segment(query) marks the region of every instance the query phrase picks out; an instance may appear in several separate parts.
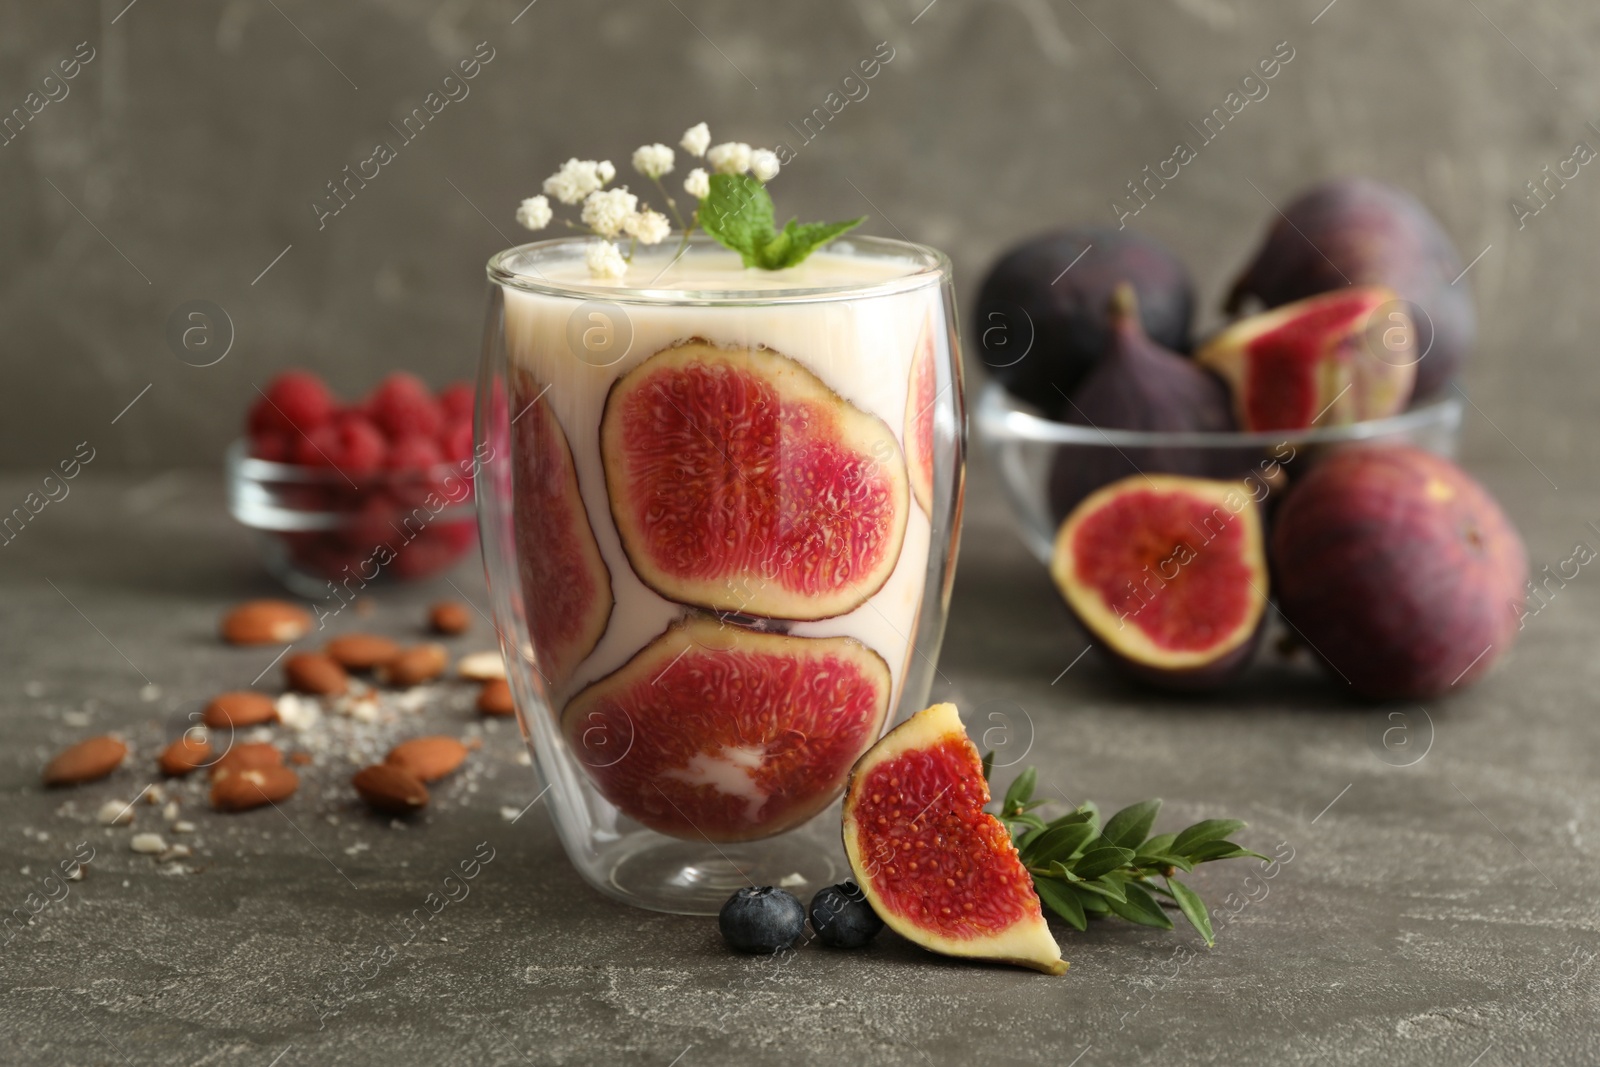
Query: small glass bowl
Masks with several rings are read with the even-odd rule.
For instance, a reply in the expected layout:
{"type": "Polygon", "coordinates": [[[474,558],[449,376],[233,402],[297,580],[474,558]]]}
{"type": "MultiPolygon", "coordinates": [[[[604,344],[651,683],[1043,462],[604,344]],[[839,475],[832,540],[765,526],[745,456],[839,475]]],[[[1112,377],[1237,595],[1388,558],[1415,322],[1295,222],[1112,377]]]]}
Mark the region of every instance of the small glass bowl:
{"type": "Polygon", "coordinates": [[[227,449],[226,462],[230,514],[243,525],[257,532],[265,568],[293,593],[312,599],[327,597],[330,584],[355,591],[370,584],[412,580],[434,575],[455,563],[477,542],[477,525],[473,491],[474,462],[441,464],[425,472],[385,472],[351,478],[334,469],[289,465],[248,456],[248,442],[241,438],[227,449]]]}
{"type": "Polygon", "coordinates": [[[1431,401],[1392,417],[1333,427],[1291,431],[1241,432],[1153,432],[1105,429],[1059,422],[1044,417],[991,381],[981,389],[974,409],[976,437],[998,471],[1020,535],[1032,554],[1048,565],[1057,528],[1072,504],[1100,486],[1136,473],[1169,473],[1221,478],[1256,478],[1270,491],[1280,488],[1284,467],[1310,464],[1321,451],[1356,442],[1407,443],[1448,457],[1455,454],[1465,405],[1453,396],[1431,401]]]}

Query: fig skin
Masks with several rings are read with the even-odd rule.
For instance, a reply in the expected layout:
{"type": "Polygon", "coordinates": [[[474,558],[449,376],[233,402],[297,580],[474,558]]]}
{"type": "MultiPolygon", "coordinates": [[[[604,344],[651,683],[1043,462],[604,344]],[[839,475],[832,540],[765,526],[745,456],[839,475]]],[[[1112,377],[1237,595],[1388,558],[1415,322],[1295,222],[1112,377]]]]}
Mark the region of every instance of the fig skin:
{"type": "MultiPolygon", "coordinates": [[[[1106,355],[1081,383],[1062,413],[1062,421],[1101,428],[1157,432],[1227,432],[1234,429],[1230,391],[1216,375],[1150,339],[1142,329],[1135,288],[1126,282],[1116,287],[1106,309],[1111,335],[1106,355]]],[[[1111,447],[1058,449],[1051,473],[1051,502],[1058,521],[1089,492],[1130,473],[1167,473],[1200,476],[1222,476],[1247,469],[1254,460],[1208,449],[1111,447]]]]}
{"type": "Polygon", "coordinates": [[[1452,285],[1464,268],[1460,255],[1439,223],[1415,197],[1396,187],[1368,178],[1342,178],[1320,184],[1302,193],[1275,218],[1258,253],[1233,286],[1223,310],[1236,314],[1252,296],[1269,308],[1348,285],[1378,284],[1392,288],[1411,304],[1418,350],[1425,354],[1418,364],[1412,403],[1440,394],[1458,374],[1476,335],[1476,316],[1467,281],[1452,285]]]}
{"type": "Polygon", "coordinates": [[[1338,681],[1346,681],[1358,695],[1375,700],[1428,699],[1475,682],[1511,646],[1517,633],[1528,576],[1527,554],[1515,527],[1487,491],[1452,462],[1408,445],[1364,445],[1337,450],[1312,468],[1291,489],[1277,515],[1271,550],[1280,609],[1338,681]]]}
{"type": "Polygon", "coordinates": [[[976,310],[975,330],[980,358],[989,374],[1015,396],[1056,417],[1067,407],[1066,400],[1111,347],[1112,328],[1107,309],[1116,286],[1129,282],[1136,292],[1144,332],[1163,348],[1187,353],[1194,302],[1194,287],[1186,267],[1159,241],[1132,231],[1090,227],[1066,229],[1037,236],[1010,248],[993,266],[981,285],[976,310]]]}

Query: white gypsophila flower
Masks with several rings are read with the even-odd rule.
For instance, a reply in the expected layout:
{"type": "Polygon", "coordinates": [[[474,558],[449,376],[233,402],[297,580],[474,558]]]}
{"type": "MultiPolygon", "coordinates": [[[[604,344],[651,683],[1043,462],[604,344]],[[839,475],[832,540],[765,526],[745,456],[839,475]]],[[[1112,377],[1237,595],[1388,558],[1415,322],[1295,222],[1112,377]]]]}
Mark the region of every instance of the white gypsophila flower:
{"type": "Polygon", "coordinates": [[[671,234],[671,223],[665,215],[649,208],[628,217],[623,224],[624,232],[646,245],[654,245],[659,243],[671,234]]]}
{"type": "Polygon", "coordinates": [[[688,173],[684,182],[684,190],[698,199],[702,199],[709,194],[709,176],[706,170],[702,168],[695,168],[688,173]]]}
{"type": "Polygon", "coordinates": [[[680,146],[687,152],[696,158],[704,155],[710,143],[710,135],[708,127],[704,121],[686,130],[680,141],[680,146]]]}
{"type": "Polygon", "coordinates": [[[562,203],[570,205],[579,203],[591,193],[599,189],[614,176],[614,170],[609,162],[599,163],[593,160],[579,160],[574,157],[563,164],[560,170],[545,180],[542,188],[544,193],[553,196],[562,203]]]}
{"type": "Polygon", "coordinates": [[[541,230],[551,222],[553,213],[546,196],[542,195],[524,199],[516,212],[516,222],[530,230],[541,230]]]}
{"type": "Polygon", "coordinates": [[[659,143],[642,146],[635,150],[632,157],[632,164],[636,171],[648,178],[657,179],[673,170],[675,159],[674,151],[669,147],[659,143]]]}
{"type": "Polygon", "coordinates": [[[590,243],[585,252],[586,264],[591,277],[605,279],[620,279],[626,274],[627,264],[616,244],[607,240],[597,240],[590,243]]]}
{"type": "Polygon", "coordinates": [[[628,219],[636,212],[638,201],[636,196],[623,187],[616,189],[595,191],[585,199],[580,219],[600,236],[613,239],[623,228],[628,219]]]}
{"type": "Polygon", "coordinates": [[[760,181],[764,183],[771,181],[779,173],[780,161],[776,153],[768,149],[755,149],[751,155],[751,173],[760,181]]]}
{"type": "Polygon", "coordinates": [[[749,171],[752,159],[752,150],[750,145],[740,142],[726,142],[707,149],[706,159],[716,173],[727,174],[742,174],[749,171]]]}

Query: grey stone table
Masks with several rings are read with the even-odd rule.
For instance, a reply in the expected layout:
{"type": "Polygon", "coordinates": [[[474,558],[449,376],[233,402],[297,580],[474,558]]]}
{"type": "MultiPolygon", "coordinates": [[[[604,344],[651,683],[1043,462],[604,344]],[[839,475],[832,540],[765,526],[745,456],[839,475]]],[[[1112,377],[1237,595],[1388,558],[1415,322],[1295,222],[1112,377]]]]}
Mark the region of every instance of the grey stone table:
{"type": "MultiPolygon", "coordinates": [[[[403,830],[365,814],[348,797],[346,766],[319,760],[286,807],[224,818],[193,804],[195,857],[167,866],[129,850],[129,831],[97,826],[95,810],[144,786],[152,750],[210,693],[250,682],[274,653],[221,646],[212,635],[221,609],[268,590],[247,538],[223,516],[216,479],[175,474],[134,482],[88,473],[1,551],[0,710],[8,741],[0,750],[0,904],[18,909],[79,846],[97,850],[88,875],[0,946],[0,1062],[86,1064],[669,1064],[1217,1063],[1498,1065],[1596,1062],[1600,1057],[1600,716],[1596,716],[1600,580],[1586,568],[1531,619],[1513,656],[1479,688],[1435,705],[1377,709],[1345,702],[1305,664],[1266,658],[1238,690],[1202,700],[1159,699],[1118,682],[1070,626],[1041,568],[1023,553],[979,464],[937,693],[972,713],[1005,712],[1051,787],[1110,806],[1161,794],[1171,822],[1224,814],[1250,819],[1246,842],[1291,857],[1270,880],[1251,879],[1254,864],[1212,864],[1193,879],[1210,903],[1232,915],[1209,952],[1193,937],[1108,922],[1061,937],[1073,969],[1063,978],[943,961],[889,935],[859,954],[806,948],[781,965],[726,954],[711,920],[630,911],[588,889],[565,862],[541,806],[510,822],[539,792],[510,725],[486,731],[457,696],[421,712],[437,728],[481,732],[485,746],[421,821],[403,830]],[[138,756],[108,781],[66,792],[39,789],[40,764],[64,743],[108,728],[128,734],[138,756]],[[439,912],[416,940],[387,959],[394,932],[458,864],[492,848],[466,895],[439,912]]],[[[1536,569],[1599,541],[1600,499],[1585,470],[1533,469],[1515,456],[1475,468],[1521,520],[1536,569]]],[[[381,595],[370,618],[338,618],[334,626],[413,634],[423,604],[454,591],[442,584],[381,595]]],[[[481,605],[481,577],[465,564],[450,579],[481,605]]],[[[0,500],[21,501],[33,478],[0,479],[0,500]]],[[[140,824],[158,827],[158,808],[141,808],[140,824]]]]}

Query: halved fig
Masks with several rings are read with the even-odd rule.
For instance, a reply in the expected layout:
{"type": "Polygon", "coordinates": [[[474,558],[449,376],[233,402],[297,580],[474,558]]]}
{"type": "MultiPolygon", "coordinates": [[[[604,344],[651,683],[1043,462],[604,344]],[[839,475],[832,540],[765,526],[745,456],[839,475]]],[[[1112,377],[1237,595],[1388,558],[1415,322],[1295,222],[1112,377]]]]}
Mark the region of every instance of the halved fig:
{"type": "Polygon", "coordinates": [[[511,410],[520,412],[513,424],[513,521],[519,575],[536,667],[552,690],[559,690],[604,634],[614,604],[610,573],[601,555],[581,497],[568,441],[547,398],[545,388],[524,371],[514,374],[511,410]]]}
{"type": "Polygon", "coordinates": [[[874,651],[848,637],[808,638],[746,629],[697,615],[675,624],[621,668],[582,691],[565,708],[561,721],[568,741],[603,796],[628,816],[661,833],[683,838],[737,841],[768,837],[804,822],[838,797],[851,766],[882,730],[889,706],[892,683],[888,666],[874,651]]]}
{"type": "Polygon", "coordinates": [[[906,463],[894,434],[882,420],[853,407],[797,362],[767,348],[725,348],[695,338],[657,353],[612,384],[601,424],[602,455],[612,512],[623,547],[641,581],[669,600],[728,613],[806,621],[844,614],[858,607],[881,588],[897,564],[904,536],[909,500],[906,463]]]}
{"type": "Polygon", "coordinates": [[[1031,880],[1005,827],[983,808],[991,800],[978,752],[966,734],[954,704],[929,706],[894,729],[868,751],[852,771],[843,809],[843,839],[849,863],[869,903],[889,927],[922,947],[946,955],[1006,962],[1058,975],[1068,970],[1047,924],[1031,880]]]}
{"type": "Polygon", "coordinates": [[[1217,372],[1231,387],[1238,424],[1244,430],[1279,430],[1343,424],[1393,415],[1404,409],[1412,394],[1420,356],[1409,306],[1393,290],[1379,286],[1356,286],[1304,299],[1236,322],[1211,339],[1196,354],[1197,361],[1217,372]]]}
{"type": "Polygon", "coordinates": [[[1204,689],[1220,684],[1246,663],[1253,650],[1268,601],[1268,573],[1260,512],[1243,483],[1154,474],[1128,477],[1097,490],[1072,510],[1058,531],[1050,568],[1056,586],[1079,621],[1115,660],[1140,677],[1169,688],[1204,689]]]}
{"type": "Polygon", "coordinates": [[[934,417],[937,394],[934,341],[931,318],[924,320],[913,355],[905,417],[904,438],[911,488],[916,501],[925,513],[931,515],[933,492],[934,417]]]}

